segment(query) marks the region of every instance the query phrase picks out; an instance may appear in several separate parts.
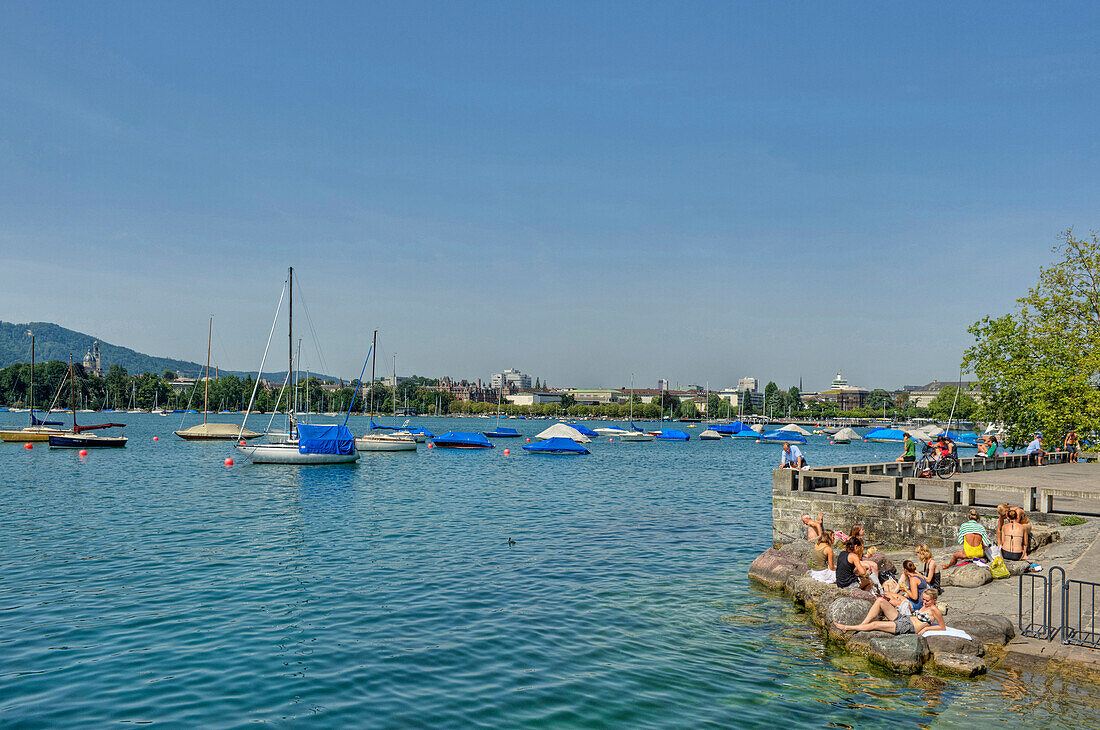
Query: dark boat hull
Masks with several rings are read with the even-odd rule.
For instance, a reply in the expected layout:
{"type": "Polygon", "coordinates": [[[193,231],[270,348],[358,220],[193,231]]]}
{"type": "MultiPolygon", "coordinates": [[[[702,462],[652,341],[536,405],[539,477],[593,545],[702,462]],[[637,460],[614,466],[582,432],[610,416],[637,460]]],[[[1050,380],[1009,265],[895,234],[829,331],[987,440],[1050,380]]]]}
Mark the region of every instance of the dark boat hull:
{"type": "Polygon", "coordinates": [[[49,448],[120,448],[125,447],[128,439],[122,436],[108,437],[89,437],[77,435],[50,435],[49,440],[49,448]]]}

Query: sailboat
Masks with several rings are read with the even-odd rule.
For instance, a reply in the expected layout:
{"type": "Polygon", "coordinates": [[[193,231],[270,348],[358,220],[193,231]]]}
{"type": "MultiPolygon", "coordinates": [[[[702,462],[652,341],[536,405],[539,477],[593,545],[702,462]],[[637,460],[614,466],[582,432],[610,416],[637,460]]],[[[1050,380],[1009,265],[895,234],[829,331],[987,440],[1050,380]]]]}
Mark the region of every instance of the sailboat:
{"type": "Polygon", "coordinates": [[[500,427],[501,403],[504,380],[502,377],[500,386],[498,390],[498,398],[495,430],[490,432],[483,432],[483,435],[489,438],[518,438],[520,435],[516,429],[500,427]]]}
{"type": "MultiPolygon", "coordinates": [[[[0,441],[7,442],[44,442],[48,441],[50,434],[56,434],[63,433],[63,430],[52,427],[63,425],[59,422],[46,420],[40,421],[34,416],[34,379],[35,363],[34,334],[29,329],[26,333],[31,335],[31,362],[30,385],[28,395],[28,401],[31,425],[23,429],[17,430],[8,430],[0,431],[0,441]]],[[[50,410],[45,414],[48,419],[50,410]]]]}
{"type": "Polygon", "coordinates": [[[234,424],[208,422],[209,402],[209,373],[211,353],[212,326],[213,316],[210,316],[208,332],[208,347],[205,376],[203,423],[181,430],[174,431],[175,435],[185,440],[227,440],[254,439],[262,434],[246,429],[240,429],[234,424]]]}
{"type": "MultiPolygon", "coordinates": [[[[360,451],[383,452],[414,451],[418,448],[416,436],[381,433],[369,433],[355,439],[355,448],[360,451]]],[[[396,430],[396,365],[394,356],[393,384],[394,428],[378,427],[373,420],[373,388],[375,373],[377,329],[375,330],[372,348],[372,369],[370,415],[371,430],[378,430],[382,428],[389,430],[396,430]]]]}
{"type": "MultiPolygon", "coordinates": [[[[288,398],[288,431],[286,440],[282,443],[250,444],[239,441],[235,449],[256,464],[272,464],[315,465],[349,463],[357,461],[360,457],[355,448],[355,441],[345,424],[321,426],[296,423],[292,398],[288,398]]],[[[288,309],[288,380],[294,371],[293,307],[293,267],[289,267],[285,292],[289,292],[288,309]]],[[[248,416],[259,385],[267,353],[266,348],[251,398],[239,431],[243,435],[248,416]]],[[[272,334],[275,325],[273,321],[272,334]]]]}
{"type": "Polygon", "coordinates": [[[90,426],[79,426],[76,421],[76,398],[72,356],[70,354],[70,366],[69,373],[73,423],[72,432],[61,432],[49,435],[48,439],[50,448],[124,448],[128,440],[126,436],[103,436],[90,432],[97,429],[117,427],[123,428],[126,424],[114,423],[109,423],[90,426]]]}
{"type": "Polygon", "coordinates": [[[630,410],[629,415],[631,430],[620,436],[620,440],[637,442],[648,441],[653,441],[656,437],[647,433],[633,423],[634,384],[634,375],[632,372],[631,381],[631,385],[630,410]]]}

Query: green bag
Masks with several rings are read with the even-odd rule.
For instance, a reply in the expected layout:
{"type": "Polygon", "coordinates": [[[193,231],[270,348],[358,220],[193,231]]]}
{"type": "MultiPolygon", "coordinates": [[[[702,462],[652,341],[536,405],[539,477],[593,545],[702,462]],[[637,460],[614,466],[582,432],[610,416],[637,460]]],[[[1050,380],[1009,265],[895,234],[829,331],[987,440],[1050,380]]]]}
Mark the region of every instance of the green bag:
{"type": "Polygon", "coordinates": [[[990,568],[992,575],[995,579],[1006,578],[1010,576],[1009,570],[1008,570],[1002,557],[998,555],[991,563],[990,568]]]}

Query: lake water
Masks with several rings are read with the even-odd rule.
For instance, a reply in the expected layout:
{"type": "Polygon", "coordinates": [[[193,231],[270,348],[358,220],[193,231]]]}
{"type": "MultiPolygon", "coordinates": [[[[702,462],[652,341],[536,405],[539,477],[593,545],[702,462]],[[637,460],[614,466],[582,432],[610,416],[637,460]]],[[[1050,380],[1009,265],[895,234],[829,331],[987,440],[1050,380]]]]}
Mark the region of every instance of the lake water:
{"type": "MultiPolygon", "coordinates": [[[[182,417],[113,413],[108,420],[127,422],[128,448],[81,457],[74,451],[3,445],[0,517],[0,724],[49,727],[155,723],[228,728],[248,724],[384,727],[631,727],[770,726],[909,727],[976,723],[1076,727],[1094,724],[1100,712],[1092,690],[1004,671],[930,692],[833,650],[786,600],[751,586],[745,574],[753,558],[770,545],[770,470],[779,460],[779,446],[736,440],[688,442],[593,443],[590,457],[546,457],[522,453],[522,438],[499,442],[494,450],[367,454],[355,465],[322,467],[222,465],[233,449],[225,444],[184,442],[172,435],[182,417]]],[[[804,453],[815,464],[885,460],[899,453],[897,445],[830,446],[813,436],[804,453]]],[[[493,430],[491,419],[413,419],[433,432],[493,430]]],[[[531,436],[550,423],[512,420],[507,424],[531,436]]],[[[28,414],[0,413],[0,426],[25,425],[28,414]]],[[[253,417],[248,426],[263,431],[268,419],[253,417]]],[[[353,431],[362,433],[364,419],[352,418],[353,431]]]]}

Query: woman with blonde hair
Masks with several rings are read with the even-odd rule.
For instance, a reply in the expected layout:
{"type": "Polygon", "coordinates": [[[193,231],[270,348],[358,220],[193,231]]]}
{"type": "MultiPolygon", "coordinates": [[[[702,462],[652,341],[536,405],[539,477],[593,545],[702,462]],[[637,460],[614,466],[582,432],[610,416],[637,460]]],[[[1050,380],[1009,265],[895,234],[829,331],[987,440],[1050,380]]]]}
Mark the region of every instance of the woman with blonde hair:
{"type": "Polygon", "coordinates": [[[919,544],[916,550],[916,554],[921,562],[923,573],[921,573],[927,582],[928,586],[938,591],[941,591],[940,582],[940,572],[938,564],[933,558],[930,549],[926,544],[919,544]]]}

